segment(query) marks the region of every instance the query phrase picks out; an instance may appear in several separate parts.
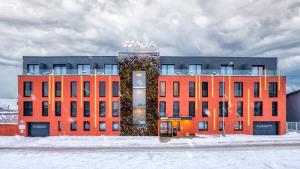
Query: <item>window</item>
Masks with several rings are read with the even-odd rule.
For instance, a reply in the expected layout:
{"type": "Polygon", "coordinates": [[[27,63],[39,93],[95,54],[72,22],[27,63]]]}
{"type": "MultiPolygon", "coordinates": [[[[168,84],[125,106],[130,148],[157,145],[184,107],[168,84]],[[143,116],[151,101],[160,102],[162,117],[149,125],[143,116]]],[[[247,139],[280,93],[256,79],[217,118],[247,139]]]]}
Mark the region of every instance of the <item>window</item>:
{"type": "Polygon", "coordinates": [[[101,97],[105,97],[106,86],[105,81],[101,81],[99,82],[100,84],[99,83],[100,88],[99,93],[100,91],[99,96],[101,97]]]}
{"type": "Polygon", "coordinates": [[[76,117],[77,115],[77,102],[76,101],[72,101],[71,104],[71,117],[76,117]]]}
{"type": "Polygon", "coordinates": [[[84,131],[90,131],[90,122],[86,121],[84,121],[84,131]]]}
{"type": "Polygon", "coordinates": [[[66,65],[64,64],[56,64],[52,67],[54,67],[54,71],[55,75],[63,75],[67,74],[67,72],[66,65]]]}
{"type": "Polygon", "coordinates": [[[62,129],[62,122],[60,121],[58,121],[58,131],[61,131],[62,129]]]}
{"type": "Polygon", "coordinates": [[[262,65],[253,65],[252,68],[252,75],[257,76],[265,75],[264,74],[264,66],[262,65]]]}
{"type": "Polygon", "coordinates": [[[31,97],[32,93],[32,82],[24,82],[24,97],[31,97]]]}
{"type": "Polygon", "coordinates": [[[84,83],[84,97],[89,97],[90,95],[90,82],[86,81],[84,83]]]}
{"type": "Polygon", "coordinates": [[[90,102],[88,101],[84,101],[84,117],[89,117],[90,115],[90,102]]]}
{"type": "Polygon", "coordinates": [[[173,104],[173,117],[179,117],[179,101],[174,101],[173,104]]]}
{"type": "Polygon", "coordinates": [[[199,124],[199,131],[208,131],[208,121],[200,121],[199,124]]]}
{"type": "Polygon", "coordinates": [[[195,102],[194,101],[190,101],[189,104],[189,116],[191,117],[195,117],[195,102]]]}
{"type": "Polygon", "coordinates": [[[112,130],[114,131],[118,131],[119,129],[119,123],[117,122],[113,122],[112,125],[112,130]]]}
{"type": "Polygon", "coordinates": [[[164,101],[160,101],[160,105],[159,103],[160,107],[159,106],[160,109],[160,117],[165,117],[166,115],[166,102],[164,101]]]}
{"type": "Polygon", "coordinates": [[[225,122],[223,121],[219,121],[219,131],[223,131],[223,130],[225,127],[225,122]]]}
{"type": "Polygon", "coordinates": [[[71,122],[71,131],[76,131],[77,129],[77,122],[71,122]]]}
{"type": "Polygon", "coordinates": [[[202,97],[208,97],[208,82],[202,82],[202,97]]]}
{"type": "Polygon", "coordinates": [[[119,103],[115,101],[113,102],[112,103],[113,117],[118,117],[119,115],[119,103]]]}
{"type": "Polygon", "coordinates": [[[201,65],[199,64],[190,64],[189,66],[188,64],[189,70],[188,74],[189,73],[191,75],[201,75],[201,65]]]}
{"type": "Polygon", "coordinates": [[[61,97],[61,82],[55,82],[55,97],[61,97]]]}
{"type": "Polygon", "coordinates": [[[38,75],[39,73],[39,65],[35,64],[28,64],[27,67],[27,74],[34,75],[38,75]]]}
{"type": "Polygon", "coordinates": [[[84,64],[79,64],[78,66],[77,64],[78,73],[79,75],[90,74],[90,65],[84,64]]]}
{"type": "Polygon", "coordinates": [[[237,117],[243,117],[243,102],[237,102],[237,117]]]}
{"type": "Polygon", "coordinates": [[[277,82],[269,82],[269,97],[277,97],[277,82]]]}
{"type": "Polygon", "coordinates": [[[272,102],[272,116],[277,116],[278,114],[278,102],[272,102]]]}
{"type": "Polygon", "coordinates": [[[146,123],[146,71],[133,71],[132,74],[132,96],[133,120],[133,124],[136,125],[145,125],[146,123]]]}
{"type": "Polygon", "coordinates": [[[190,81],[189,84],[189,97],[195,97],[195,82],[194,81],[190,81]]]}
{"type": "Polygon", "coordinates": [[[48,102],[47,101],[43,101],[42,104],[42,116],[48,116],[48,102]]]}
{"type": "Polygon", "coordinates": [[[23,112],[24,110],[23,114],[24,112],[24,116],[32,116],[32,108],[33,106],[31,101],[26,101],[23,103],[24,105],[23,109],[24,108],[23,112]]]}
{"type": "Polygon", "coordinates": [[[235,66],[231,65],[221,65],[221,75],[233,75],[233,67],[235,66]]]}
{"type": "Polygon", "coordinates": [[[61,116],[61,102],[60,101],[56,101],[55,104],[55,116],[61,116]]]}
{"type": "Polygon", "coordinates": [[[224,114],[224,117],[228,117],[228,102],[219,102],[219,117],[223,117],[224,114]]]}
{"type": "Polygon", "coordinates": [[[219,97],[224,97],[225,91],[225,87],[224,89],[225,85],[224,87],[224,82],[219,82],[219,97]]]}
{"type": "Polygon", "coordinates": [[[234,96],[237,97],[243,97],[243,83],[241,82],[235,82],[234,85],[234,96]]]}
{"type": "Polygon", "coordinates": [[[203,101],[202,104],[202,117],[208,117],[209,113],[208,108],[208,102],[207,101],[203,101]]]}
{"type": "Polygon", "coordinates": [[[102,121],[100,122],[99,123],[99,131],[105,131],[106,129],[106,122],[102,121]]]}
{"type": "Polygon", "coordinates": [[[166,82],[165,81],[161,81],[160,84],[160,97],[165,97],[166,95],[166,82]]]}
{"type": "Polygon", "coordinates": [[[242,131],[243,129],[243,121],[235,121],[234,124],[234,130],[237,131],[242,131]]]}
{"type": "Polygon", "coordinates": [[[48,82],[42,82],[42,97],[48,97],[48,82]]]}
{"type": "Polygon", "coordinates": [[[77,82],[76,81],[72,81],[71,84],[71,97],[77,97],[77,82]]]}
{"type": "Polygon", "coordinates": [[[177,131],[180,131],[181,127],[180,126],[180,121],[177,121],[177,131]]]}
{"type": "Polygon", "coordinates": [[[262,116],[263,106],[262,104],[264,104],[260,101],[256,102],[254,102],[254,116],[262,116]]]}
{"type": "Polygon", "coordinates": [[[254,82],[254,97],[258,98],[259,96],[260,98],[260,86],[259,82],[254,82]]]}
{"type": "Polygon", "coordinates": [[[105,64],[104,67],[104,74],[115,75],[119,74],[118,73],[118,65],[116,64],[105,64]]]}
{"type": "Polygon", "coordinates": [[[105,113],[106,108],[106,104],[105,101],[100,101],[99,106],[100,107],[99,111],[100,115],[99,113],[100,117],[105,117],[106,111],[105,113]]]}
{"type": "Polygon", "coordinates": [[[113,81],[113,92],[112,90],[113,97],[118,97],[119,95],[119,82],[117,81],[113,81]]]}
{"type": "Polygon", "coordinates": [[[173,83],[173,97],[179,97],[179,94],[180,90],[179,92],[180,88],[179,90],[180,86],[180,85],[178,81],[174,82],[173,83]]]}
{"type": "Polygon", "coordinates": [[[162,65],[161,66],[161,75],[174,75],[175,73],[175,65],[168,65],[164,64],[162,65]]]}

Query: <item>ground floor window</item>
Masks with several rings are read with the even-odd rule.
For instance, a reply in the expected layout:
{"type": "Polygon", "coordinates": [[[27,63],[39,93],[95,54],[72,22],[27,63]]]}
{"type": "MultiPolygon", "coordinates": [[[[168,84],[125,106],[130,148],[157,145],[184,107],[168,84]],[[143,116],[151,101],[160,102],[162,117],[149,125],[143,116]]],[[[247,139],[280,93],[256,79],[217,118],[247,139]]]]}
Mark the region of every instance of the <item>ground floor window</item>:
{"type": "Polygon", "coordinates": [[[90,123],[87,121],[85,121],[84,124],[84,131],[90,131],[90,123]]]}
{"type": "Polygon", "coordinates": [[[208,131],[208,121],[200,121],[199,124],[199,130],[202,131],[208,131]]]}
{"type": "Polygon", "coordinates": [[[99,131],[105,131],[106,129],[106,122],[102,121],[99,123],[99,131]]]}
{"type": "Polygon", "coordinates": [[[219,121],[219,131],[223,131],[223,127],[225,127],[225,122],[223,121],[219,121]]]}
{"type": "Polygon", "coordinates": [[[112,126],[113,131],[118,131],[119,129],[119,123],[118,122],[114,122],[113,121],[112,126]]]}
{"type": "Polygon", "coordinates": [[[62,125],[61,121],[58,121],[58,131],[61,131],[62,129],[62,125]]]}
{"type": "Polygon", "coordinates": [[[234,123],[234,130],[237,131],[242,131],[243,129],[243,121],[237,121],[235,122],[234,123]]]}
{"type": "Polygon", "coordinates": [[[77,129],[77,122],[71,122],[71,131],[76,131],[77,129]]]}

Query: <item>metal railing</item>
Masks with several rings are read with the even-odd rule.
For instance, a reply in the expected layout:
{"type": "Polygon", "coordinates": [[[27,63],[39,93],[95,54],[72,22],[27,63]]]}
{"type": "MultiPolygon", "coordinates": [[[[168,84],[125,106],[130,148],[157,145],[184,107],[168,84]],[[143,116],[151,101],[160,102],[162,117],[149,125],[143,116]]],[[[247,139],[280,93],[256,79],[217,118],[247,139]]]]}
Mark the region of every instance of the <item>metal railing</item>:
{"type": "Polygon", "coordinates": [[[239,70],[227,71],[223,71],[220,69],[202,69],[201,71],[195,72],[191,71],[187,69],[182,69],[166,70],[162,70],[161,68],[160,74],[163,75],[171,76],[182,75],[186,76],[203,75],[207,75],[226,76],[237,76],[241,75],[246,76],[265,76],[263,75],[272,76],[276,76],[280,75],[279,71],[273,70],[268,70],[263,73],[260,73],[254,72],[251,70],[239,70]]]}
{"type": "Polygon", "coordinates": [[[50,69],[40,69],[35,71],[31,71],[31,72],[26,69],[23,70],[23,75],[33,76],[48,75],[84,75],[118,75],[119,73],[119,69],[115,70],[111,69],[93,69],[87,70],[69,69],[60,70],[50,69]]]}
{"type": "Polygon", "coordinates": [[[300,132],[300,122],[286,122],[286,126],[287,132],[300,132]]]}

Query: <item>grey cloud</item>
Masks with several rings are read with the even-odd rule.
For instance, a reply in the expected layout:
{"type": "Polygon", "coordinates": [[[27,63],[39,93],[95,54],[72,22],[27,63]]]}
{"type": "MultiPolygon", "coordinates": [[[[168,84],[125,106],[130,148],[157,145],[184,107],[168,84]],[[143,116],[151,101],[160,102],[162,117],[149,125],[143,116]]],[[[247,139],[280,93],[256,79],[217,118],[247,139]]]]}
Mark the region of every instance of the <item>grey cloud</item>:
{"type": "MultiPolygon", "coordinates": [[[[203,55],[226,56],[240,56],[279,57],[279,67],[283,73],[288,75],[288,86],[300,86],[296,71],[300,71],[299,65],[300,49],[299,45],[300,29],[300,3],[296,0],[247,0],[243,1],[237,0],[228,1],[218,0],[165,1],[155,0],[92,0],[88,1],[78,0],[29,0],[23,1],[11,0],[0,2],[0,64],[4,68],[19,67],[23,55],[113,55],[122,50],[121,43],[126,40],[151,40],[155,41],[162,55],[203,55]]],[[[7,93],[0,93],[0,97],[12,97],[7,93]]],[[[5,84],[0,83],[0,88],[5,84]]],[[[17,82],[11,79],[13,84],[17,82]]]]}

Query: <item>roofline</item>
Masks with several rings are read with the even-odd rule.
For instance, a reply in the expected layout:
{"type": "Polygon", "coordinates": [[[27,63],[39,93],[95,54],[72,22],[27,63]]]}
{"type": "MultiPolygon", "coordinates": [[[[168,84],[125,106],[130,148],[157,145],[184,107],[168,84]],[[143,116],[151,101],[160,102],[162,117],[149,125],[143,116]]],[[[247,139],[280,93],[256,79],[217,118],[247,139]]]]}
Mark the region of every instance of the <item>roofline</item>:
{"type": "Polygon", "coordinates": [[[293,95],[299,93],[300,91],[300,89],[297,90],[289,93],[288,92],[287,96],[293,95]]]}

